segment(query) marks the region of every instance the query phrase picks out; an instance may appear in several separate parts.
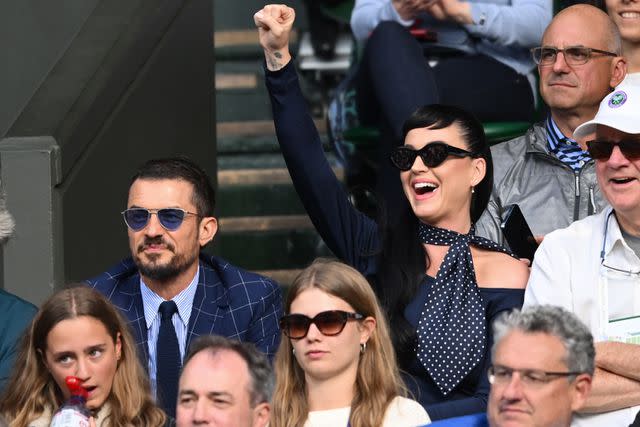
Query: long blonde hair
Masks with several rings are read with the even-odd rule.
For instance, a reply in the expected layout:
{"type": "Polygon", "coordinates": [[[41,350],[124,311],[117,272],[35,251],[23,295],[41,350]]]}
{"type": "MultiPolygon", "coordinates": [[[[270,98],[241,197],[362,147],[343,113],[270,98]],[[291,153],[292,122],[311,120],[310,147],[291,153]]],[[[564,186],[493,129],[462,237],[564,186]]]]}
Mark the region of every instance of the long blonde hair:
{"type": "Polygon", "coordinates": [[[136,354],[135,342],[118,310],[98,292],[84,285],[76,285],[54,294],[43,304],[31,323],[28,334],[24,337],[13,374],[0,401],[0,413],[7,417],[11,427],[24,427],[48,411],[54,411],[63,403],[63,396],[44,363],[43,359],[49,332],[61,321],[89,315],[101,322],[115,343],[119,333],[121,341],[121,356],[116,370],[110,395],[107,400],[110,406],[110,414],[108,425],[114,427],[127,426],[144,427],[151,426],[155,427],[164,425],[166,418],[162,410],[156,407],[151,396],[149,382],[136,354]]]}
{"type": "MultiPolygon", "coordinates": [[[[310,266],[303,270],[295,280],[288,293],[284,312],[289,313],[292,302],[303,291],[312,288],[316,288],[345,301],[358,313],[375,318],[377,324],[367,342],[366,349],[360,357],[356,375],[355,394],[351,406],[350,423],[352,427],[378,427],[382,424],[387,407],[396,396],[404,396],[406,392],[400,377],[386,319],[372,289],[364,277],[355,269],[336,261],[318,259],[310,266]]],[[[290,340],[283,335],[275,359],[276,386],[273,399],[271,422],[271,427],[298,427],[304,424],[308,416],[308,408],[305,375],[292,354],[292,346],[290,340]]]]}

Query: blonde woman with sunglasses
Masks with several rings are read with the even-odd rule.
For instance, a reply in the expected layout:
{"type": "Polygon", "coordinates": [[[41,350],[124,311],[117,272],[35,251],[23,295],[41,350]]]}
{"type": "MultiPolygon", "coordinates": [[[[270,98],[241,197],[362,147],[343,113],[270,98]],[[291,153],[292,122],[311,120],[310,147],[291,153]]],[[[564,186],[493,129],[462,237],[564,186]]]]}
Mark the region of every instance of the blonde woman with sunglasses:
{"type": "Polygon", "coordinates": [[[286,315],[279,321],[283,335],[275,360],[276,384],[271,422],[271,427],[326,426],[377,427],[381,426],[396,427],[424,425],[430,421],[424,409],[417,402],[403,397],[405,393],[398,371],[386,321],[373,292],[365,278],[354,269],[337,261],[317,260],[297,277],[289,291],[285,307],[286,315]]]}

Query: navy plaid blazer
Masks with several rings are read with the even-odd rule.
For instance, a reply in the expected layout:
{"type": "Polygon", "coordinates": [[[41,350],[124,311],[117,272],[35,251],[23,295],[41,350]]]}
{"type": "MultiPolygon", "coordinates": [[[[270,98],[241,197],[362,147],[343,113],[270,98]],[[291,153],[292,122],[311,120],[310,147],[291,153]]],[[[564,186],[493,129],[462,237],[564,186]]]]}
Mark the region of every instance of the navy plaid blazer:
{"type": "MultiPolygon", "coordinates": [[[[194,298],[192,310],[189,322],[186,346],[188,350],[191,341],[201,335],[221,335],[234,339],[253,343],[272,360],[279,343],[280,333],[278,322],[282,314],[282,296],[278,284],[268,278],[240,269],[217,257],[201,254],[199,262],[199,281],[194,298]]],[[[132,258],[127,258],[108,271],[92,279],[87,280],[88,284],[107,297],[121,312],[127,320],[136,342],[139,354],[146,368],[148,364],[147,330],[140,287],[140,275],[132,258]]]]}

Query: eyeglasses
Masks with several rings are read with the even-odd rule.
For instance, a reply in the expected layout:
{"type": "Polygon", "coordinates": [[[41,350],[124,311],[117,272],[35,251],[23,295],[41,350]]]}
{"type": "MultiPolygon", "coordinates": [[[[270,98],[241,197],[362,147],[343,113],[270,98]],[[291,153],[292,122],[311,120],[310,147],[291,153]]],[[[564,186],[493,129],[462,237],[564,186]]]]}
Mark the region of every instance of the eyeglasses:
{"type": "Polygon", "coordinates": [[[622,268],[614,267],[609,265],[605,262],[606,254],[605,247],[606,249],[608,227],[611,216],[615,214],[613,208],[608,214],[605,223],[602,242],[603,241],[600,253],[601,267],[605,269],[604,271],[607,272],[622,274],[626,276],[640,276],[640,271],[630,270],[626,268],[622,268]]]}
{"type": "Polygon", "coordinates": [[[640,140],[625,140],[614,142],[616,141],[599,140],[587,141],[588,152],[593,159],[604,161],[609,159],[615,146],[618,146],[623,155],[630,160],[635,160],[640,159],[640,140]]]}
{"type": "Polygon", "coordinates": [[[605,263],[604,257],[601,261],[601,267],[602,267],[608,271],[619,273],[624,275],[625,276],[635,276],[636,278],[640,277],[640,271],[636,271],[627,269],[623,269],[611,266],[605,263]]]}
{"type": "Polygon", "coordinates": [[[364,316],[358,313],[352,313],[336,310],[320,312],[312,318],[301,314],[292,314],[285,316],[280,319],[280,328],[286,336],[292,339],[303,339],[307,334],[311,324],[315,324],[318,329],[323,335],[330,336],[336,336],[342,332],[348,320],[362,320],[364,316]]]}
{"type": "Polygon", "coordinates": [[[554,64],[557,58],[558,53],[562,52],[564,55],[565,62],[570,65],[581,65],[587,63],[592,57],[594,53],[606,56],[618,56],[616,53],[582,46],[572,46],[562,49],[549,46],[543,46],[541,47],[536,47],[531,49],[532,56],[535,63],[544,66],[546,66],[554,64]]]}
{"type": "Polygon", "coordinates": [[[553,372],[531,369],[515,369],[500,365],[493,365],[488,370],[488,376],[489,382],[493,385],[505,385],[511,382],[513,374],[517,372],[519,374],[521,383],[525,386],[532,387],[541,386],[559,378],[572,376],[582,374],[582,372],[553,372]]]}
{"type": "Polygon", "coordinates": [[[200,216],[196,213],[189,212],[179,208],[146,209],[144,208],[131,208],[121,212],[121,213],[127,226],[134,231],[140,231],[146,227],[150,219],[152,214],[156,214],[162,227],[169,231],[175,231],[180,227],[187,215],[200,216]]]}
{"type": "Polygon", "coordinates": [[[451,155],[462,158],[465,157],[473,157],[475,154],[466,150],[451,146],[442,142],[432,142],[417,150],[404,146],[395,148],[391,154],[390,159],[394,166],[403,171],[407,171],[411,169],[418,155],[420,156],[426,167],[433,168],[439,166],[451,155]]]}

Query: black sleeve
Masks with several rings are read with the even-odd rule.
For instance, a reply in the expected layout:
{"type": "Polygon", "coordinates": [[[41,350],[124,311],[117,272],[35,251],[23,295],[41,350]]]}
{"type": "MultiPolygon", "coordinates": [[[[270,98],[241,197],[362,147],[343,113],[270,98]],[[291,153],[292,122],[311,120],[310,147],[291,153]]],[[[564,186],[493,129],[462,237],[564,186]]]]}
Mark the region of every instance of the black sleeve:
{"type": "Polygon", "coordinates": [[[316,229],[327,245],[339,259],[362,272],[369,270],[373,257],[367,255],[377,249],[379,239],[375,222],[353,207],[344,188],[333,172],[325,156],[320,138],[300,89],[297,74],[291,60],[283,69],[276,71],[265,70],[267,87],[271,101],[277,137],[295,188],[316,229]]]}

